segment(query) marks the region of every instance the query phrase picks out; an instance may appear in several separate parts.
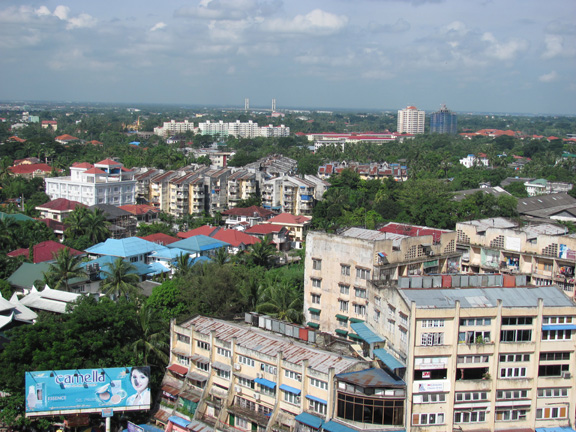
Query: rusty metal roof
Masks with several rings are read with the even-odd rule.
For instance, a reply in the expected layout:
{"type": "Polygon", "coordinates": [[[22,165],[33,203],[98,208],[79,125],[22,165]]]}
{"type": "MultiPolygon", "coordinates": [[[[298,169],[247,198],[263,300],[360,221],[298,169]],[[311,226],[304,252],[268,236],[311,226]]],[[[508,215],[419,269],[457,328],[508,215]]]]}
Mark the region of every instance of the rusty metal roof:
{"type": "Polygon", "coordinates": [[[347,382],[364,388],[371,387],[405,387],[406,383],[400,379],[396,379],[383,370],[378,368],[371,368],[364,371],[344,373],[336,375],[336,378],[341,381],[347,382]]]}

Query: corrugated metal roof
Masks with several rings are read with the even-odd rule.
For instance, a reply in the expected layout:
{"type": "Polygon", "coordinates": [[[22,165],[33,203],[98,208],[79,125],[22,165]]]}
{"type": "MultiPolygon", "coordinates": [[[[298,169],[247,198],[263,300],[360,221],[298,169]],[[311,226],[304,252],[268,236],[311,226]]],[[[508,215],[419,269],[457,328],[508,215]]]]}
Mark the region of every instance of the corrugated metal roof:
{"type": "Polygon", "coordinates": [[[304,360],[308,359],[310,368],[321,372],[328,373],[329,368],[334,367],[336,373],[343,372],[356,365],[366,364],[366,362],[308,346],[293,339],[266,332],[259,328],[246,325],[228,323],[228,322],[207,317],[198,316],[180,325],[186,328],[192,326],[201,334],[210,335],[211,331],[215,331],[217,338],[230,342],[236,336],[238,345],[275,358],[279,352],[292,363],[299,364],[304,360]]]}
{"type": "Polygon", "coordinates": [[[347,237],[351,237],[360,239],[373,241],[384,240],[395,240],[399,239],[408,238],[408,236],[392,233],[383,233],[375,230],[371,230],[360,228],[349,228],[340,235],[347,237]]]}
{"type": "Polygon", "coordinates": [[[496,307],[499,299],[503,302],[503,307],[537,307],[539,297],[544,300],[544,306],[555,306],[562,307],[575,305],[557,286],[547,286],[545,287],[512,287],[466,288],[444,289],[400,289],[399,291],[409,305],[413,300],[418,308],[451,308],[455,306],[455,302],[460,301],[461,308],[496,307]]]}
{"type": "Polygon", "coordinates": [[[366,323],[363,322],[351,323],[351,328],[366,342],[370,344],[373,343],[383,342],[385,339],[369,327],[366,323]]]}
{"type": "Polygon", "coordinates": [[[197,235],[192,237],[172,243],[166,247],[173,248],[178,248],[183,249],[190,252],[199,252],[216,249],[223,247],[229,246],[229,244],[225,242],[207,236],[201,235],[197,235]]]}
{"type": "Polygon", "coordinates": [[[402,380],[397,380],[382,369],[376,368],[372,368],[356,372],[342,373],[335,376],[338,380],[343,381],[363,387],[405,387],[406,383],[402,380]]]}
{"type": "Polygon", "coordinates": [[[87,249],[86,252],[92,254],[113,256],[125,258],[152,252],[162,247],[155,243],[144,240],[138,237],[128,237],[130,238],[118,239],[107,239],[105,242],[97,244],[87,249]]]}

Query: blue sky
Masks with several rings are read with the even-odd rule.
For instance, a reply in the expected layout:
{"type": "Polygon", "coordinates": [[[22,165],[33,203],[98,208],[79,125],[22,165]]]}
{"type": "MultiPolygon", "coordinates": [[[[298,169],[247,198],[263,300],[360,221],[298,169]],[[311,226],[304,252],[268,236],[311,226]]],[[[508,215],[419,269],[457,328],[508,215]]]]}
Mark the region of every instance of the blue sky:
{"type": "Polygon", "coordinates": [[[162,0],[62,0],[54,1],[0,0],[0,99],[220,105],[243,105],[245,98],[250,98],[251,106],[270,106],[272,97],[277,99],[277,107],[334,107],[377,110],[396,109],[411,105],[427,110],[437,110],[443,102],[454,111],[471,111],[576,114],[576,0],[162,0]]]}

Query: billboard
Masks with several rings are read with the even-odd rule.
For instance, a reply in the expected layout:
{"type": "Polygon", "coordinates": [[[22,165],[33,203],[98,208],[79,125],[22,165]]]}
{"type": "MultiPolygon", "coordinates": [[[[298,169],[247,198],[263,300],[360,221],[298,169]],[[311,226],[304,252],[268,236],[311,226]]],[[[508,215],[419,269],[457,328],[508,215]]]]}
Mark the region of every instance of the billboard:
{"type": "Polygon", "coordinates": [[[79,413],[90,413],[101,412],[106,408],[111,408],[115,411],[150,410],[150,367],[80,369],[72,370],[26,372],[25,384],[26,416],[36,416],[79,413]]]}

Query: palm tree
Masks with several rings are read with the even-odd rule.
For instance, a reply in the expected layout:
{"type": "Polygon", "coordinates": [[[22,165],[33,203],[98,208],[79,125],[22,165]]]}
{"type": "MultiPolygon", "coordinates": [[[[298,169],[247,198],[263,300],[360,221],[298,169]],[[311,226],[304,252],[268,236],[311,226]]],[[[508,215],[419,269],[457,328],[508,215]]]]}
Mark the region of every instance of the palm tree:
{"type": "Polygon", "coordinates": [[[64,223],[66,227],[64,234],[66,238],[76,239],[84,235],[85,231],[85,221],[87,216],[89,212],[88,208],[84,206],[76,206],[74,210],[64,219],[64,223]]]}
{"type": "Polygon", "coordinates": [[[118,257],[107,269],[101,272],[106,276],[101,286],[101,291],[106,295],[120,297],[122,296],[127,298],[131,295],[135,295],[139,293],[139,288],[137,284],[139,281],[139,276],[132,272],[137,269],[134,265],[126,261],[122,257],[118,257]]]}
{"type": "Polygon", "coordinates": [[[11,217],[4,217],[0,219],[0,250],[4,252],[8,252],[14,249],[18,244],[16,237],[14,233],[19,227],[19,223],[11,217]]]}
{"type": "Polygon", "coordinates": [[[138,359],[141,364],[160,366],[165,367],[169,360],[169,347],[167,322],[162,321],[158,313],[154,308],[147,306],[143,306],[138,312],[138,321],[140,329],[140,339],[136,340],[131,346],[138,359]]]}
{"type": "Polygon", "coordinates": [[[228,252],[226,247],[220,247],[222,248],[218,248],[212,257],[213,262],[220,266],[222,266],[228,262],[229,258],[228,252]]]}
{"type": "Polygon", "coordinates": [[[276,256],[276,250],[272,243],[269,235],[267,235],[262,241],[254,244],[249,247],[249,254],[254,265],[258,266],[262,266],[267,268],[271,266],[272,257],[276,256]]]}
{"type": "Polygon", "coordinates": [[[189,275],[192,271],[192,267],[193,265],[191,261],[190,255],[189,253],[185,253],[179,255],[176,259],[175,263],[171,266],[174,268],[174,276],[179,277],[185,277],[189,275]]]}
{"type": "Polygon", "coordinates": [[[69,248],[63,248],[55,253],[55,262],[51,264],[45,276],[45,280],[53,280],[55,284],[52,288],[66,291],[70,291],[70,287],[69,283],[71,279],[86,276],[85,270],[79,266],[82,261],[82,257],[79,255],[73,255],[69,248]]]}
{"type": "Polygon", "coordinates": [[[275,317],[281,320],[286,320],[295,323],[301,323],[303,319],[303,296],[297,287],[288,285],[285,281],[280,283],[274,282],[264,288],[262,299],[265,301],[256,306],[257,312],[267,314],[275,317]]]}
{"type": "Polygon", "coordinates": [[[97,208],[96,207],[93,211],[89,211],[86,215],[84,222],[84,234],[89,238],[92,243],[98,243],[104,241],[110,237],[110,232],[109,228],[110,222],[106,220],[104,213],[101,209],[97,208]]]}

